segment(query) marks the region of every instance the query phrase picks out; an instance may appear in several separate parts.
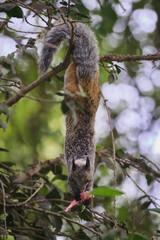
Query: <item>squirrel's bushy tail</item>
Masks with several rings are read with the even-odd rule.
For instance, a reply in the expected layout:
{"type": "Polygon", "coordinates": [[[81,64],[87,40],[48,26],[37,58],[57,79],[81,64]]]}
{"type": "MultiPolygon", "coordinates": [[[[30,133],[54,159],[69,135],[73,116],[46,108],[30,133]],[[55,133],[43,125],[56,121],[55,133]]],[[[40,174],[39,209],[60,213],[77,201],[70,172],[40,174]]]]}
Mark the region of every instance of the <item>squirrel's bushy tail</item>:
{"type": "MultiPolygon", "coordinates": [[[[83,24],[79,23],[77,23],[75,29],[73,46],[72,55],[77,68],[76,73],[77,71],[77,78],[80,79],[91,78],[92,80],[95,76],[96,72],[98,68],[98,46],[97,41],[93,33],[90,28],[89,28],[83,24]]],[[[53,28],[47,33],[41,55],[39,64],[41,72],[45,72],[49,67],[52,61],[53,55],[56,53],[57,49],[62,41],[68,40],[69,41],[71,37],[72,31],[70,26],[68,25],[60,25],[53,28]]]]}
{"type": "Polygon", "coordinates": [[[70,39],[71,31],[70,27],[67,25],[61,25],[53,28],[48,32],[45,38],[44,46],[43,47],[40,58],[39,66],[40,70],[42,73],[46,72],[49,67],[50,67],[53,57],[54,54],[56,53],[57,49],[61,43],[61,42],[65,40],[70,39]]]}

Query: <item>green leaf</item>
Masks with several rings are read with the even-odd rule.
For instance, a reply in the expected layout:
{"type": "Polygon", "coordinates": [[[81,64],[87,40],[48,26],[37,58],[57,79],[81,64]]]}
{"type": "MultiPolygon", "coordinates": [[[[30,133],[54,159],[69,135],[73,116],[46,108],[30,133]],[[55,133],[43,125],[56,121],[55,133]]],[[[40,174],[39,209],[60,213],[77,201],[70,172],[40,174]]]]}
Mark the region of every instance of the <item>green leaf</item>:
{"type": "Polygon", "coordinates": [[[45,82],[46,81],[47,82],[51,82],[51,78],[50,77],[46,78],[45,82]]]}
{"type": "Polygon", "coordinates": [[[60,91],[55,93],[57,94],[55,95],[61,96],[65,96],[66,94],[64,92],[60,91]]]}
{"type": "Polygon", "coordinates": [[[46,195],[46,199],[55,198],[60,199],[61,197],[59,192],[56,187],[46,195]]]}
{"type": "Polygon", "coordinates": [[[5,3],[1,5],[0,6],[0,12],[5,12],[9,18],[14,17],[19,18],[23,18],[23,13],[22,9],[14,4],[10,3],[5,3]]]}
{"type": "Polygon", "coordinates": [[[141,210],[144,210],[148,208],[148,206],[152,203],[149,201],[144,202],[141,206],[141,210]]]}
{"type": "Polygon", "coordinates": [[[118,74],[121,73],[121,70],[118,65],[115,65],[116,69],[118,74]]]}
{"type": "Polygon", "coordinates": [[[63,170],[62,171],[62,166],[57,165],[55,166],[54,167],[52,170],[54,174],[56,174],[61,175],[63,170]]]}
{"type": "Polygon", "coordinates": [[[87,236],[85,232],[80,228],[79,230],[74,233],[74,237],[78,238],[76,239],[90,240],[91,238],[87,236]]]}
{"type": "Polygon", "coordinates": [[[151,208],[153,209],[149,209],[149,211],[152,211],[160,214],[160,208],[151,208]]]}
{"type": "Polygon", "coordinates": [[[6,104],[0,103],[0,115],[2,113],[6,115],[10,115],[11,111],[4,105],[6,104]]]}
{"type": "Polygon", "coordinates": [[[7,128],[6,124],[3,123],[1,119],[0,120],[0,128],[2,128],[5,133],[6,128],[7,128]]]}
{"type": "Polygon", "coordinates": [[[53,227],[56,228],[57,231],[60,231],[63,223],[61,218],[59,217],[54,216],[50,216],[50,222],[53,227]]]}
{"type": "Polygon", "coordinates": [[[11,64],[7,63],[4,59],[4,57],[0,57],[0,62],[3,67],[9,70],[11,70],[11,64]]]}
{"type": "Polygon", "coordinates": [[[89,19],[90,18],[86,15],[82,14],[78,12],[76,12],[76,16],[80,17],[81,18],[89,19]]]}
{"type": "Polygon", "coordinates": [[[121,237],[121,232],[118,230],[110,230],[110,231],[102,236],[102,239],[105,240],[110,240],[119,239],[120,235],[121,237]]]}
{"type": "Polygon", "coordinates": [[[2,164],[6,165],[10,167],[17,165],[16,164],[12,162],[6,161],[4,161],[0,163],[4,163],[2,164]]]}
{"type": "Polygon", "coordinates": [[[153,178],[151,176],[147,175],[145,176],[147,181],[148,186],[153,182],[153,178]]]}
{"type": "Polygon", "coordinates": [[[45,185],[40,189],[39,193],[43,195],[44,196],[46,196],[48,193],[48,189],[46,185],[45,185]]]}
{"type": "Polygon", "coordinates": [[[54,181],[58,179],[65,181],[67,180],[67,176],[62,174],[60,175],[56,175],[53,179],[54,181]]]}
{"type": "Polygon", "coordinates": [[[111,188],[103,186],[99,186],[101,187],[98,187],[94,189],[89,193],[96,196],[99,196],[110,197],[113,196],[125,194],[123,192],[116,189],[111,188]]]}
{"type": "Polygon", "coordinates": [[[61,106],[61,110],[63,114],[67,114],[70,110],[65,101],[62,101],[61,106]]]}
{"type": "Polygon", "coordinates": [[[15,7],[6,14],[10,16],[12,17],[21,18],[23,18],[23,12],[21,8],[17,6],[15,7]]]}
{"type": "Polygon", "coordinates": [[[117,149],[116,152],[116,156],[120,158],[125,159],[126,157],[126,156],[125,152],[121,149],[117,149]]]}
{"type": "Polygon", "coordinates": [[[10,151],[4,148],[0,148],[0,151],[7,152],[8,152],[10,151]]]}
{"type": "Polygon", "coordinates": [[[103,150],[104,148],[104,146],[102,145],[96,145],[96,149],[99,150],[103,150]]]}
{"type": "Polygon", "coordinates": [[[100,177],[106,177],[108,174],[108,167],[105,162],[101,162],[97,167],[98,172],[100,172],[100,177]]]}
{"type": "Polygon", "coordinates": [[[116,21],[117,21],[117,16],[119,15],[116,15],[115,11],[113,9],[112,4],[109,3],[109,1],[104,1],[103,4],[101,13],[100,13],[103,18],[103,20],[98,24],[100,24],[99,28],[99,32],[102,36],[106,36],[106,34],[111,33],[113,31],[113,27],[116,21]],[[107,22],[107,24],[104,23],[107,22]]]}
{"type": "Polygon", "coordinates": [[[27,195],[23,193],[19,192],[18,192],[14,194],[14,198],[19,200],[20,202],[25,200],[23,199],[26,199],[27,197],[27,195]]]}
{"type": "Polygon", "coordinates": [[[46,175],[52,170],[50,167],[47,167],[40,170],[40,172],[41,174],[46,175]]]}
{"type": "Polygon", "coordinates": [[[16,185],[20,187],[19,188],[28,189],[31,190],[36,188],[29,186],[21,184],[18,184],[16,185]]]}
{"type": "MultiPolygon", "coordinates": [[[[8,122],[10,117],[12,113],[12,111],[7,108],[4,104],[0,102],[0,115],[2,112],[5,116],[6,114],[6,122],[8,122]]],[[[6,126],[2,121],[0,118],[0,127],[5,131],[6,130],[6,126]]]]}
{"type": "Polygon", "coordinates": [[[136,234],[129,234],[127,240],[148,240],[150,239],[138,233],[134,233],[136,234]]]}
{"type": "Polygon", "coordinates": [[[81,212],[81,213],[85,211],[84,210],[86,209],[86,206],[83,204],[82,203],[81,212]]]}

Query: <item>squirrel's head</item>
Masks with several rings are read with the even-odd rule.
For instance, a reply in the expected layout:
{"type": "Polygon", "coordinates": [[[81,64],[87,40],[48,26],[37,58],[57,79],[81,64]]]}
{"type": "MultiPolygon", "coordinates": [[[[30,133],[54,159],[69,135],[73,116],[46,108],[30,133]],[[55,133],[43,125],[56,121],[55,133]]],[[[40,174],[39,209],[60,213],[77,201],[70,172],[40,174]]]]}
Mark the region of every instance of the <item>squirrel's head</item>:
{"type": "MultiPolygon", "coordinates": [[[[81,199],[81,193],[86,191],[90,191],[92,187],[93,181],[93,175],[91,170],[90,161],[88,157],[86,158],[81,158],[74,160],[73,158],[72,163],[71,170],[68,177],[68,188],[69,190],[73,195],[76,201],[80,201],[81,199]]],[[[89,202],[85,204],[88,205],[91,203],[89,202]]]]}

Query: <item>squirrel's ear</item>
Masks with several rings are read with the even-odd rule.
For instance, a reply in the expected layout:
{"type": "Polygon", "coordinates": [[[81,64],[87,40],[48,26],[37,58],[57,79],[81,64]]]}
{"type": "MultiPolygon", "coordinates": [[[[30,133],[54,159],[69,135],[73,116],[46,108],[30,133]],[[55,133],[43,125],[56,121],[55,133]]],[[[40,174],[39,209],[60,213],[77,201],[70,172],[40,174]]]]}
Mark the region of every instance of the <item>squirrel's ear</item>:
{"type": "Polygon", "coordinates": [[[72,171],[75,171],[76,170],[76,166],[74,158],[73,157],[72,166],[72,171]]]}
{"type": "Polygon", "coordinates": [[[90,162],[88,157],[87,156],[86,164],[85,168],[86,166],[86,170],[89,170],[90,168],[90,162]]]}

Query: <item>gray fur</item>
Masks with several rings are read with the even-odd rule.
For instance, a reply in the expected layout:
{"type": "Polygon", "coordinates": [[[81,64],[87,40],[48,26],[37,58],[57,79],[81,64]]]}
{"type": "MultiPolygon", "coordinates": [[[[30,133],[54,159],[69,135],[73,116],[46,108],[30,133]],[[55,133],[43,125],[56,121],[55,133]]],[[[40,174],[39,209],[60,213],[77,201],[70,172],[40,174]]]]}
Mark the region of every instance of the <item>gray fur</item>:
{"type": "Polygon", "coordinates": [[[45,38],[45,42],[41,53],[39,65],[39,68],[42,73],[46,72],[49,67],[50,67],[53,57],[54,54],[56,53],[57,49],[61,43],[63,41],[69,38],[70,38],[71,32],[71,30],[69,26],[67,25],[61,25],[56,27],[55,27],[51,29],[48,33],[45,38]],[[49,44],[54,44],[53,45],[52,48],[49,44]],[[48,46],[47,43],[49,43],[48,46]]]}
{"type": "MultiPolygon", "coordinates": [[[[77,79],[84,79],[89,77],[94,78],[95,74],[97,70],[98,56],[99,55],[98,51],[98,47],[97,41],[94,35],[90,28],[89,28],[83,24],[79,23],[76,24],[74,39],[74,44],[72,53],[74,62],[76,63],[77,69],[77,79]]],[[[71,27],[68,25],[60,25],[51,29],[47,34],[45,39],[45,43],[41,53],[39,65],[40,70],[42,73],[46,72],[49,67],[50,67],[53,57],[54,54],[56,53],[57,49],[62,41],[67,40],[69,41],[71,37],[71,27]],[[53,47],[49,46],[49,44],[53,44],[53,47]],[[46,44],[49,43],[48,45],[46,44]]]]}
{"type": "Polygon", "coordinates": [[[97,41],[94,34],[91,30],[91,29],[86,26],[84,28],[84,25],[80,23],[78,23],[76,28],[75,31],[74,47],[73,52],[73,59],[76,64],[77,68],[78,66],[77,73],[77,78],[80,79],[91,78],[92,80],[95,76],[97,70],[99,55],[98,50],[98,46],[97,41]]]}
{"type": "Polygon", "coordinates": [[[84,191],[89,191],[92,189],[93,183],[94,167],[95,153],[94,130],[93,124],[93,120],[92,116],[87,115],[83,112],[81,112],[77,111],[77,117],[78,121],[76,127],[74,124],[73,119],[71,114],[67,114],[66,121],[67,130],[66,128],[65,149],[65,158],[67,159],[68,171],[68,187],[70,191],[74,196],[76,193],[80,193],[84,191]],[[90,165],[88,169],[85,168],[87,160],[88,157],[89,161],[89,165],[90,165]],[[73,172],[72,165],[73,167],[73,162],[74,161],[76,166],[76,170],[74,171],[73,172]],[[81,164],[78,163],[81,162],[81,164]]]}
{"type": "MultiPolygon", "coordinates": [[[[68,188],[74,196],[77,201],[81,193],[85,191],[90,191],[93,185],[94,171],[95,150],[94,133],[94,128],[95,114],[98,104],[98,100],[93,112],[94,102],[91,110],[91,102],[86,99],[84,109],[84,111],[76,110],[77,124],[73,121],[73,117],[71,113],[68,113],[66,119],[66,126],[65,149],[65,157],[67,161],[68,171],[68,188]]],[[[75,28],[74,41],[72,52],[73,60],[76,65],[76,74],[77,80],[85,80],[86,83],[95,78],[96,73],[98,69],[98,46],[97,41],[91,29],[81,23],[77,23],[75,28]]],[[[49,44],[45,44],[42,51],[40,61],[40,68],[41,72],[45,72],[49,67],[52,61],[53,56],[56,52],[58,47],[62,41],[71,39],[71,27],[68,25],[61,25],[55,27],[49,31],[44,41],[54,45],[52,48],[49,44]]],[[[69,79],[65,79],[65,81],[69,81],[69,79]]]]}

